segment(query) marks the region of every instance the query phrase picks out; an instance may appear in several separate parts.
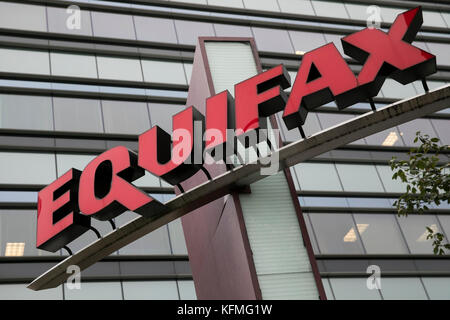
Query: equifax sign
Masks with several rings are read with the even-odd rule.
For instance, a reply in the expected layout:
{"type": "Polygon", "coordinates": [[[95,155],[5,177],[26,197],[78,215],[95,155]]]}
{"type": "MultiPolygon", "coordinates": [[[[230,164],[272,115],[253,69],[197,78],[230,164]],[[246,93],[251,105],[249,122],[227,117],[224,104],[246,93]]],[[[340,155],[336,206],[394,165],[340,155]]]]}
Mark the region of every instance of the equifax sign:
{"type": "Polygon", "coordinates": [[[150,218],[156,218],[168,212],[164,205],[136,187],[131,183],[144,175],[145,170],[175,186],[200,170],[207,159],[216,161],[228,159],[237,153],[236,143],[244,143],[246,147],[254,145],[247,140],[252,134],[261,137],[265,127],[265,118],[283,110],[283,119],[289,130],[303,125],[308,112],[324,104],[335,100],[339,109],[370,99],[378,94],[384,81],[388,76],[405,85],[436,72],[436,57],[431,54],[411,45],[422,23],[422,13],[420,6],[399,15],[387,33],[380,30],[367,28],[341,39],[345,53],[364,65],[356,77],[334,45],[330,43],[306,53],[303,57],[289,97],[283,90],[290,87],[290,78],[284,66],[280,65],[235,85],[234,100],[227,90],[206,99],[206,116],[192,106],[173,116],[173,131],[172,136],[156,125],[139,136],[139,154],[135,153],[121,146],[106,151],[90,162],[82,172],[73,168],[39,192],[37,220],[37,248],[55,252],[88,230],[91,217],[103,221],[109,220],[129,210],[150,218]],[[206,155],[194,161],[195,154],[206,155]]]}

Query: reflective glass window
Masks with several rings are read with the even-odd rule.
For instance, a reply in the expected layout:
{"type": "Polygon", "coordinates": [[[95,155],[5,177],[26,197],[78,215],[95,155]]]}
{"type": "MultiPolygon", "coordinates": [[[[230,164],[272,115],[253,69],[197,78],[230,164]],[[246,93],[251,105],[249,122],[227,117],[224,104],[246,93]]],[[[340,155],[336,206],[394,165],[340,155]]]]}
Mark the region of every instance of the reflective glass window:
{"type": "Polygon", "coordinates": [[[404,146],[404,144],[397,127],[392,127],[392,128],[378,132],[369,136],[365,137],[365,141],[370,145],[393,146],[404,146]]]}
{"type": "Polygon", "coordinates": [[[2,94],[0,97],[0,127],[3,128],[23,129],[36,130],[53,130],[53,125],[52,102],[50,97],[36,96],[2,94]]]}
{"type": "Polygon", "coordinates": [[[48,184],[54,181],[56,177],[55,158],[54,154],[50,153],[0,152],[0,184],[48,184]]]}
{"type": "Polygon", "coordinates": [[[366,21],[372,13],[367,13],[367,10],[368,6],[366,5],[362,5],[350,3],[344,3],[345,7],[351,19],[356,20],[361,20],[366,21]]]}
{"type": "Polygon", "coordinates": [[[441,144],[450,145],[450,120],[446,119],[447,120],[439,119],[431,119],[432,124],[434,128],[438,134],[440,141],[441,144]]]}
{"type": "Polygon", "coordinates": [[[50,52],[52,74],[59,76],[79,77],[90,78],[97,78],[97,70],[96,61],[95,55],[88,55],[72,54],[50,52]]]}
{"type": "Polygon", "coordinates": [[[86,99],[64,98],[54,97],[54,106],[55,126],[55,130],[62,131],[93,132],[103,132],[102,113],[101,115],[100,100],[86,99]]]}
{"type": "Polygon", "coordinates": [[[278,0],[279,5],[282,12],[299,14],[306,15],[315,15],[314,10],[310,1],[308,0],[299,1],[285,0],[278,0]]]}
{"type": "Polygon", "coordinates": [[[233,25],[223,24],[214,24],[214,28],[216,33],[216,36],[221,37],[253,37],[253,35],[250,27],[244,26],[233,25]]]}
{"type": "Polygon", "coordinates": [[[317,16],[329,17],[338,18],[348,19],[349,17],[346,11],[343,3],[333,2],[315,0],[311,0],[312,4],[315,10],[317,16]]]}
{"type": "Polygon", "coordinates": [[[0,4],[0,27],[3,28],[25,30],[35,31],[39,31],[43,32],[47,31],[46,15],[45,6],[31,5],[27,4],[2,1],[0,4]]]}
{"type": "Polygon", "coordinates": [[[80,289],[69,289],[65,283],[64,290],[64,295],[66,300],[122,300],[121,282],[90,282],[82,281],[80,289]]]}
{"type": "Polygon", "coordinates": [[[419,278],[405,277],[397,278],[387,277],[383,277],[381,281],[381,292],[385,300],[426,300],[428,299],[423,286],[419,278]]]}
{"type": "MultiPolygon", "coordinates": [[[[319,119],[320,124],[323,130],[327,129],[331,127],[349,120],[354,118],[354,115],[350,114],[334,113],[317,113],[317,115],[319,119]]],[[[364,139],[360,139],[356,141],[351,143],[352,144],[366,144],[364,139]]]]}
{"type": "Polygon", "coordinates": [[[450,65],[450,44],[439,43],[433,42],[427,42],[427,46],[429,47],[431,53],[435,55],[436,57],[436,61],[438,65],[450,65]]]}
{"type": "Polygon", "coordinates": [[[366,251],[369,254],[407,254],[408,250],[405,244],[395,218],[393,215],[385,214],[354,214],[354,218],[360,235],[366,251]]]}
{"type": "Polygon", "coordinates": [[[184,85],[187,84],[183,64],[178,62],[172,62],[149,60],[142,60],[142,64],[144,79],[144,81],[149,82],[161,83],[178,84],[184,85]]]}
{"type": "MultiPolygon", "coordinates": [[[[166,224],[158,229],[149,233],[135,241],[118,250],[120,255],[145,255],[158,254],[162,255],[167,254],[171,254],[169,241],[168,230],[166,224]]],[[[140,217],[140,215],[130,211],[128,211],[115,218],[116,223],[117,227],[122,226],[134,219],[140,217]]]]}
{"type": "Polygon", "coordinates": [[[93,155],[87,155],[67,154],[57,154],[56,157],[58,172],[58,176],[62,175],[72,168],[78,169],[78,170],[82,171],[90,161],[91,161],[97,156],[93,155]]]}
{"type": "Polygon", "coordinates": [[[134,19],[136,28],[137,40],[146,41],[166,43],[177,43],[177,38],[174,23],[172,19],[167,19],[151,17],[138,16],[134,16],[134,19]]]}
{"type": "Polygon", "coordinates": [[[197,298],[195,290],[194,281],[190,280],[177,280],[180,298],[180,300],[196,300],[197,298]]]}
{"type": "Polygon", "coordinates": [[[97,59],[98,66],[99,78],[104,79],[109,79],[127,81],[142,81],[142,71],[140,62],[138,59],[120,58],[112,57],[98,56],[97,59]]]}
{"type": "Polygon", "coordinates": [[[423,26],[427,26],[443,28],[447,28],[447,26],[443,18],[439,12],[435,11],[430,11],[424,10],[422,11],[423,17],[423,26]]]}
{"type": "Polygon", "coordinates": [[[341,191],[342,189],[336,170],[333,164],[327,163],[300,163],[294,167],[300,184],[301,190],[309,190],[332,191],[341,191]]]}
{"type": "Polygon", "coordinates": [[[280,11],[277,2],[277,0],[243,0],[245,8],[249,9],[260,10],[271,11],[278,12],[280,11]]]}
{"type": "Polygon", "coordinates": [[[273,52],[294,53],[294,50],[291,43],[287,30],[279,29],[270,29],[266,28],[252,27],[253,32],[257,47],[259,51],[273,52]]]}
{"type": "Polygon", "coordinates": [[[168,228],[169,230],[172,253],[176,255],[183,255],[181,254],[188,255],[182,226],[181,221],[180,219],[176,219],[168,224],[168,228]]]}
{"type": "Polygon", "coordinates": [[[10,210],[4,209],[0,211],[0,256],[12,257],[31,256],[40,256],[59,255],[59,253],[52,253],[47,251],[36,249],[36,217],[37,213],[36,210],[10,210]]]}
{"type": "Polygon", "coordinates": [[[48,51],[26,50],[0,48],[0,71],[3,72],[19,73],[30,74],[37,74],[50,75],[49,56],[48,51]]]}
{"type": "Polygon", "coordinates": [[[288,31],[291,38],[296,54],[302,54],[315,49],[322,46],[326,43],[324,36],[322,32],[293,31],[288,31]]]}
{"type": "Polygon", "coordinates": [[[67,8],[63,8],[47,6],[47,10],[48,20],[48,24],[49,32],[69,34],[91,36],[92,34],[92,29],[90,11],[86,10],[80,10],[79,14],[79,23],[78,25],[77,17],[73,11],[67,12],[67,8]]]}
{"type": "Polygon", "coordinates": [[[404,85],[397,82],[397,81],[390,79],[386,79],[386,80],[382,87],[381,91],[384,97],[391,98],[396,98],[400,99],[413,97],[413,96],[417,95],[417,93],[413,85],[411,84],[404,85]]]}
{"type": "Polygon", "coordinates": [[[3,300],[63,300],[63,294],[61,286],[56,288],[43,290],[39,291],[34,291],[27,288],[26,284],[23,283],[19,284],[0,284],[0,299],[3,300]]]}
{"type": "Polygon", "coordinates": [[[337,163],[336,166],[338,172],[345,191],[366,192],[383,192],[384,190],[376,171],[374,165],[347,164],[343,164],[337,163]]]}
{"type": "Polygon", "coordinates": [[[429,215],[408,215],[407,217],[403,216],[397,218],[399,222],[401,228],[405,237],[411,253],[416,254],[433,254],[433,248],[431,239],[427,239],[428,234],[429,234],[426,228],[427,227],[431,228],[434,232],[440,232],[440,228],[437,220],[435,216],[429,215]]]}
{"type": "Polygon", "coordinates": [[[243,5],[242,0],[209,0],[207,1],[209,5],[217,6],[232,7],[241,8],[245,7],[243,5]]]}
{"type": "Polygon", "coordinates": [[[133,17],[129,15],[109,13],[95,11],[91,12],[92,17],[93,29],[94,36],[101,37],[113,38],[130,39],[136,39],[133,21],[133,17]]]}
{"type": "Polygon", "coordinates": [[[178,300],[179,298],[176,282],[174,279],[169,281],[123,281],[123,291],[125,300],[178,300]]]}
{"type": "Polygon", "coordinates": [[[102,100],[102,105],[105,127],[105,132],[110,133],[140,134],[150,129],[150,124],[147,106],[147,104],[143,102],[117,101],[108,100],[102,100]]]}
{"type": "Polygon", "coordinates": [[[416,143],[413,142],[416,136],[416,132],[419,131],[423,134],[428,134],[431,138],[437,136],[437,135],[433,128],[429,119],[415,119],[406,123],[405,123],[398,126],[400,132],[401,138],[402,136],[404,142],[407,146],[411,146],[420,144],[420,140],[416,143]]]}
{"type": "Polygon", "coordinates": [[[367,277],[361,278],[329,278],[330,283],[336,300],[381,300],[380,294],[378,290],[371,290],[367,288],[367,277]]]}
{"type": "Polygon", "coordinates": [[[211,23],[200,22],[181,20],[175,20],[175,25],[178,37],[179,44],[196,45],[198,40],[198,37],[203,36],[215,36],[213,26],[211,23]]]}
{"type": "Polygon", "coordinates": [[[310,220],[314,229],[320,251],[323,254],[362,254],[364,253],[359,234],[350,214],[345,214],[313,213],[309,213],[310,220]]]}
{"type": "Polygon", "coordinates": [[[394,180],[392,177],[394,173],[391,169],[390,166],[380,165],[376,165],[376,167],[384,187],[386,192],[391,192],[396,193],[394,192],[402,193],[406,192],[406,184],[404,183],[398,178],[394,180]]]}
{"type": "Polygon", "coordinates": [[[432,300],[450,300],[450,278],[440,277],[422,277],[422,281],[425,287],[429,297],[432,300]]]}
{"type": "Polygon", "coordinates": [[[157,125],[167,132],[172,134],[172,116],[182,111],[186,107],[173,104],[165,104],[149,103],[148,105],[150,114],[151,124],[153,126],[157,125]]]}

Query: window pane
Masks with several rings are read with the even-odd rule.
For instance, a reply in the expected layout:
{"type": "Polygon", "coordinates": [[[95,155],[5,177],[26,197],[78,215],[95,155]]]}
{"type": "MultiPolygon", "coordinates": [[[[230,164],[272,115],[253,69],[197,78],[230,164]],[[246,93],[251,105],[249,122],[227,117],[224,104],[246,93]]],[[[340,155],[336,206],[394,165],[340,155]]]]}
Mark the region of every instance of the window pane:
{"type": "MultiPolygon", "coordinates": [[[[349,114],[335,113],[317,113],[317,115],[319,119],[320,124],[323,130],[327,129],[338,124],[340,124],[344,122],[354,118],[354,115],[349,114]]],[[[360,139],[350,143],[353,144],[366,144],[364,139],[360,139]]]]}
{"type": "Polygon", "coordinates": [[[447,28],[447,26],[443,18],[438,11],[425,11],[425,10],[421,13],[423,13],[423,26],[430,26],[434,27],[447,28]]]}
{"type": "Polygon", "coordinates": [[[299,1],[285,0],[278,0],[278,2],[282,12],[291,13],[301,14],[306,15],[315,15],[311,2],[308,0],[299,1]]]}
{"type": "Polygon", "coordinates": [[[34,210],[8,210],[4,209],[0,211],[0,256],[16,257],[25,256],[42,256],[59,255],[59,252],[55,253],[37,249],[36,246],[36,218],[37,212],[34,210]]]}
{"type": "Polygon", "coordinates": [[[314,231],[312,227],[310,219],[308,214],[303,214],[303,215],[307,229],[309,238],[311,243],[311,245],[315,254],[319,254],[320,253],[314,233],[314,231]]]}
{"type": "Polygon", "coordinates": [[[173,281],[143,281],[139,282],[131,281],[123,281],[123,285],[124,297],[125,300],[179,300],[176,283],[174,279],[173,281]]]}
{"type": "Polygon", "coordinates": [[[367,253],[370,254],[395,254],[408,253],[408,250],[401,235],[401,233],[394,216],[387,214],[354,214],[355,221],[367,253]]]}
{"type": "Polygon", "coordinates": [[[49,55],[48,51],[39,51],[23,50],[0,48],[0,71],[3,72],[19,73],[32,74],[41,74],[48,75],[50,74],[49,59],[49,55]]]}
{"type": "Polygon", "coordinates": [[[18,3],[6,2],[2,1],[0,4],[0,27],[3,28],[16,29],[23,30],[40,31],[47,32],[46,17],[45,6],[30,5],[26,4],[18,3]]]}
{"type": "Polygon", "coordinates": [[[165,19],[152,17],[134,16],[134,18],[136,29],[137,39],[142,41],[146,41],[166,43],[177,43],[177,38],[174,23],[172,19],[165,19]]]}
{"type": "Polygon", "coordinates": [[[291,43],[287,30],[277,29],[270,29],[264,28],[252,27],[257,47],[259,51],[277,52],[290,53],[295,53],[291,43]]]}
{"type": "Polygon", "coordinates": [[[150,114],[151,124],[153,126],[157,125],[167,132],[171,134],[172,132],[172,116],[180,112],[186,108],[182,106],[170,104],[163,104],[149,103],[148,105],[150,114]]]}
{"type": "Polygon", "coordinates": [[[380,165],[376,165],[377,170],[380,176],[386,192],[391,192],[396,193],[394,192],[402,193],[406,192],[406,184],[401,181],[400,178],[396,179],[397,180],[392,179],[392,177],[394,173],[389,166],[380,165]]]}
{"type": "Polygon", "coordinates": [[[187,83],[183,65],[182,63],[174,62],[169,62],[149,60],[142,60],[142,64],[144,76],[144,81],[149,82],[162,83],[177,84],[181,84],[183,85],[187,83]]]}
{"type": "MultiPolygon", "coordinates": [[[[168,233],[167,226],[165,225],[156,230],[151,232],[135,241],[120,249],[119,252],[120,255],[141,255],[160,254],[162,255],[167,254],[171,254],[168,233]]],[[[136,218],[140,217],[140,215],[130,211],[128,211],[115,218],[116,223],[117,227],[123,226],[130,221],[136,218]]]]}
{"type": "Polygon", "coordinates": [[[421,142],[414,143],[415,136],[417,131],[420,131],[422,135],[427,133],[431,137],[435,137],[437,136],[433,128],[429,119],[416,119],[403,124],[398,126],[401,135],[404,141],[405,145],[410,146],[417,145],[421,142]]]}
{"type": "Polygon", "coordinates": [[[67,12],[65,8],[47,6],[48,22],[48,27],[50,32],[80,35],[92,36],[92,31],[90,11],[86,10],[80,10],[80,22],[79,26],[71,23],[70,18],[68,23],[68,18],[74,14],[71,12],[67,12]]]}
{"type": "Polygon", "coordinates": [[[146,103],[140,102],[118,101],[106,100],[102,100],[102,105],[105,127],[105,132],[110,133],[140,134],[150,129],[150,122],[146,103]]]}
{"type": "Polygon", "coordinates": [[[253,37],[253,35],[251,31],[251,28],[246,26],[231,25],[223,24],[214,24],[214,28],[216,32],[216,36],[221,37],[253,37]]]}
{"type": "Polygon", "coordinates": [[[161,187],[159,178],[146,171],[144,176],[134,181],[133,184],[139,187],[161,187]]]}
{"type": "Polygon", "coordinates": [[[305,196],[303,197],[305,205],[305,206],[320,207],[347,207],[349,206],[347,202],[345,197],[329,197],[309,196],[305,196]]]}
{"type": "Polygon", "coordinates": [[[436,217],[429,215],[425,216],[417,215],[408,215],[407,217],[403,216],[397,218],[399,222],[401,228],[405,237],[411,253],[416,254],[433,254],[432,240],[430,239],[427,240],[428,231],[426,229],[427,226],[436,232],[439,232],[439,226],[436,217]]]}
{"type": "Polygon", "coordinates": [[[385,300],[397,299],[406,300],[428,300],[423,286],[421,283],[419,278],[397,278],[383,277],[381,280],[381,292],[385,300]]]}
{"type": "Polygon", "coordinates": [[[387,129],[371,135],[367,137],[365,137],[366,142],[370,145],[394,146],[404,146],[404,144],[399,132],[397,128],[393,127],[394,128],[387,129]]]}
{"type": "Polygon", "coordinates": [[[66,283],[64,287],[65,299],[68,300],[122,300],[122,293],[121,286],[120,282],[88,282],[84,281],[80,283],[81,289],[69,289],[66,283]]]}
{"type": "Polygon", "coordinates": [[[106,79],[112,79],[126,81],[142,81],[142,73],[140,61],[137,59],[118,58],[98,56],[97,59],[98,66],[99,78],[106,79]]]}
{"type": "Polygon", "coordinates": [[[450,65],[450,44],[446,44],[433,42],[427,42],[427,46],[429,47],[431,53],[435,55],[436,57],[436,61],[438,65],[450,65]]]}
{"type": "Polygon", "coordinates": [[[53,125],[52,102],[50,97],[18,95],[10,95],[2,94],[0,97],[0,127],[3,128],[26,129],[35,130],[53,130],[53,125]]]}
{"type": "Polygon", "coordinates": [[[280,11],[276,0],[243,0],[245,8],[249,9],[260,10],[271,11],[278,12],[280,11]]]}
{"type": "Polygon", "coordinates": [[[330,42],[334,43],[334,44],[343,57],[344,57],[348,56],[344,54],[344,50],[343,49],[341,39],[346,36],[342,34],[336,34],[324,33],[325,39],[326,39],[326,43],[330,43],[330,42]]]}
{"type": "Polygon", "coordinates": [[[431,300],[450,300],[450,278],[440,277],[422,277],[422,281],[431,300]]]}
{"type": "Polygon", "coordinates": [[[176,219],[168,224],[168,228],[169,230],[172,253],[176,255],[186,255],[188,254],[183,230],[181,222],[181,219],[176,219]]]}
{"type": "Polygon", "coordinates": [[[100,100],[66,98],[60,98],[54,97],[55,130],[62,131],[93,132],[103,132],[103,125],[100,104],[100,100]]]}
{"type": "Polygon", "coordinates": [[[178,289],[179,287],[180,300],[197,300],[197,298],[195,290],[194,281],[190,280],[178,280],[178,289]]]}
{"type": "Polygon", "coordinates": [[[96,63],[94,55],[87,55],[69,54],[55,53],[50,53],[52,72],[53,75],[62,76],[84,77],[89,78],[97,78],[97,70],[96,63]]]}
{"type": "Polygon", "coordinates": [[[382,87],[381,91],[384,96],[384,97],[391,98],[396,98],[400,99],[412,97],[416,95],[417,95],[417,93],[413,85],[413,84],[404,85],[397,82],[397,81],[391,79],[387,79],[382,87]]]}
{"type": "Polygon", "coordinates": [[[101,37],[115,38],[132,39],[136,39],[135,34],[133,21],[133,17],[129,15],[108,13],[94,11],[90,14],[92,15],[93,24],[94,36],[101,37]]]}
{"type": "Polygon", "coordinates": [[[366,192],[384,192],[383,188],[374,166],[372,165],[346,164],[341,164],[337,163],[336,166],[338,172],[345,191],[366,192]]]}
{"type": "Polygon", "coordinates": [[[365,207],[369,208],[373,207],[378,208],[393,208],[392,205],[388,199],[382,198],[373,198],[347,197],[347,201],[348,201],[350,207],[356,207],[360,208],[365,207]]]}
{"type": "Polygon", "coordinates": [[[351,19],[357,20],[361,20],[366,21],[369,17],[371,13],[367,13],[367,11],[366,11],[368,7],[367,5],[362,5],[346,3],[344,4],[349,14],[351,19]]]}
{"type": "Polygon", "coordinates": [[[347,19],[349,18],[345,9],[344,4],[336,2],[332,2],[324,1],[312,0],[314,1],[311,1],[315,10],[317,16],[331,17],[336,18],[340,18],[347,19]]]}
{"type": "Polygon", "coordinates": [[[57,154],[56,156],[58,172],[58,176],[62,175],[72,168],[73,168],[77,169],[81,171],[86,167],[89,162],[93,160],[96,156],[94,155],[87,155],[65,154],[57,154]]]}
{"type": "Polygon", "coordinates": [[[322,46],[326,44],[324,36],[322,32],[317,32],[295,31],[289,31],[290,36],[296,53],[302,54],[315,49],[322,46]]]}
{"type": "Polygon", "coordinates": [[[48,184],[54,181],[56,177],[55,158],[54,154],[50,153],[34,153],[4,152],[0,152],[0,184],[48,184]]]}
{"type": "Polygon", "coordinates": [[[211,23],[198,22],[181,20],[174,20],[177,33],[178,37],[178,41],[180,44],[197,45],[198,37],[203,36],[215,36],[213,27],[211,23]]]}
{"type": "Polygon", "coordinates": [[[62,288],[60,287],[38,291],[34,291],[27,288],[27,284],[0,284],[0,300],[63,300],[62,292],[62,288]]]}
{"type": "Polygon", "coordinates": [[[322,284],[323,284],[327,299],[328,300],[334,300],[334,296],[332,291],[331,288],[328,278],[322,278],[322,284]]]}
{"type": "Polygon", "coordinates": [[[336,170],[333,164],[325,163],[300,163],[294,167],[299,181],[300,186],[302,190],[309,190],[332,191],[341,191],[342,189],[339,179],[337,175],[336,170]]]}
{"type": "Polygon", "coordinates": [[[441,141],[440,142],[441,144],[450,145],[450,120],[432,119],[431,120],[432,124],[437,132],[441,141]]]}
{"type": "Polygon", "coordinates": [[[380,294],[378,290],[369,290],[366,283],[367,279],[366,277],[362,278],[329,278],[330,283],[334,293],[336,300],[381,300],[380,294]]]}
{"type": "Polygon", "coordinates": [[[243,0],[207,0],[208,4],[211,5],[217,6],[232,7],[242,8],[244,7],[242,1],[243,0]]]}
{"type": "Polygon", "coordinates": [[[450,216],[448,215],[437,215],[438,219],[441,224],[441,225],[446,236],[447,241],[450,242],[450,216]]]}
{"type": "Polygon", "coordinates": [[[350,214],[340,214],[310,213],[309,216],[317,238],[319,249],[322,254],[360,254],[364,253],[359,236],[350,214]]]}

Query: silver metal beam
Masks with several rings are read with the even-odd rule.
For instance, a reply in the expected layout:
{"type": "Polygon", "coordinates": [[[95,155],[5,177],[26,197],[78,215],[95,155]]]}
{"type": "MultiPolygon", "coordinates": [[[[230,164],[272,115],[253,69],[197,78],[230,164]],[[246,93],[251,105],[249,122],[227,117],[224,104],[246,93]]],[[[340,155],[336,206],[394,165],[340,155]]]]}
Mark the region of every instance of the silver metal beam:
{"type": "MultiPolygon", "coordinates": [[[[83,270],[119,249],[162,226],[200,207],[233,191],[237,187],[250,184],[266,177],[260,173],[262,166],[258,161],[246,165],[240,166],[194,188],[165,203],[170,212],[156,219],[140,217],[115,230],[64,260],[31,282],[27,287],[33,290],[41,290],[55,287],[63,283],[70,276],[66,272],[68,265],[78,265],[83,270]]],[[[278,150],[280,163],[278,171],[304,161],[331,150],[375,133],[443,109],[450,107],[450,84],[430,92],[397,102],[379,109],[375,112],[369,112],[315,134],[308,138],[291,143],[278,150]]],[[[260,161],[265,164],[270,161],[260,161]]]]}

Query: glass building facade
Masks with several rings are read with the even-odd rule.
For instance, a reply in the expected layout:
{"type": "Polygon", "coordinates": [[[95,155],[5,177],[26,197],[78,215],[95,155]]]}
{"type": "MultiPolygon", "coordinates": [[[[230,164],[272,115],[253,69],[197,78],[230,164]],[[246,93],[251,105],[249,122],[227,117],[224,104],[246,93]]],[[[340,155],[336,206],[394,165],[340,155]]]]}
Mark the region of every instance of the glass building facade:
{"type": "MultiPolygon", "coordinates": [[[[396,15],[412,7],[407,1],[355,0],[344,1],[286,0],[94,1],[72,1],[73,6],[68,7],[67,1],[0,1],[0,299],[196,299],[181,222],[177,220],[132,243],[82,272],[82,290],[70,290],[65,286],[37,292],[26,289],[26,284],[67,256],[65,249],[53,254],[35,248],[37,192],[72,167],[82,170],[95,156],[112,147],[122,145],[136,151],[138,135],[155,125],[171,132],[172,115],[184,109],[191,74],[195,45],[199,36],[254,37],[264,70],[283,63],[294,80],[303,53],[333,41],[343,55],[340,37],[365,27],[370,4],[378,7],[382,30],[388,30],[396,15]]],[[[291,168],[294,181],[328,299],[450,299],[450,258],[433,256],[431,242],[426,239],[426,225],[450,237],[450,206],[444,204],[430,209],[430,214],[398,217],[392,203],[406,188],[394,179],[387,162],[394,156],[405,160],[417,130],[438,138],[445,144],[450,144],[450,108],[350,143],[291,168]],[[366,284],[369,265],[380,266],[382,290],[368,290],[366,284]]],[[[413,44],[437,56],[438,72],[426,80],[431,89],[450,83],[450,5],[438,2],[422,2],[424,23],[413,44]]],[[[340,111],[331,103],[310,112],[303,129],[308,136],[371,110],[369,103],[361,103],[340,111]]],[[[424,92],[420,82],[404,86],[388,78],[375,102],[378,107],[424,92]]],[[[174,196],[173,186],[147,173],[134,183],[163,203],[174,196]]],[[[98,235],[91,230],[68,246],[74,253],[96,240],[98,235]]],[[[283,140],[287,143],[301,138],[297,130],[287,130],[278,114],[283,140]]],[[[93,226],[104,236],[113,230],[111,224],[93,220],[93,226]]],[[[115,225],[120,226],[138,216],[130,211],[115,219],[115,225]]],[[[350,59],[346,59],[353,71],[358,72],[362,66],[350,59]]],[[[448,154],[443,154],[441,162],[448,162],[448,154]]]]}

